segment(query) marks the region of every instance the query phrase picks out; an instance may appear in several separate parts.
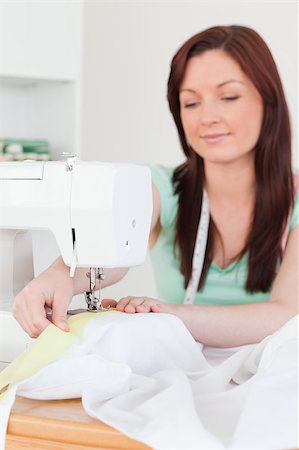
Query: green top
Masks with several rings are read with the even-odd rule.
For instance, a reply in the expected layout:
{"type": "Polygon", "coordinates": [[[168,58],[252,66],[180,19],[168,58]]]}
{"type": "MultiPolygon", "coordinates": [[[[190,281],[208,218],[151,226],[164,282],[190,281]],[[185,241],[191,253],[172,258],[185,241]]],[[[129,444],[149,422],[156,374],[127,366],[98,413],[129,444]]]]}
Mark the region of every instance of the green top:
{"type": "MultiPolygon", "coordinates": [[[[184,283],[184,279],[179,269],[179,259],[174,256],[173,247],[175,224],[178,205],[178,198],[173,192],[172,177],[173,169],[160,166],[150,166],[152,175],[152,179],[160,194],[161,204],[160,220],[162,229],[156,243],[150,252],[159,298],[170,303],[183,303],[185,294],[184,283]]],[[[197,293],[194,302],[195,304],[216,305],[232,305],[264,302],[269,300],[270,292],[266,293],[257,293],[251,294],[246,292],[244,287],[247,277],[247,270],[248,254],[246,254],[239,260],[234,262],[224,269],[222,269],[213,262],[211,263],[203,290],[197,293]]],[[[299,222],[298,209],[298,193],[292,213],[289,230],[293,229],[299,222]]]]}

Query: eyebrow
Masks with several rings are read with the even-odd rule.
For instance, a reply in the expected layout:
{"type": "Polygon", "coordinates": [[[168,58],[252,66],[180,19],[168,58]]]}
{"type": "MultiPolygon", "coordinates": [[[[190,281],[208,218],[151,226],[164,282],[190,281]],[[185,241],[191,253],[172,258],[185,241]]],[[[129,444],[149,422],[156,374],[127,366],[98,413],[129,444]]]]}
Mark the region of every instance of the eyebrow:
{"type": "MultiPolygon", "coordinates": [[[[238,80],[230,79],[232,80],[228,80],[223,82],[216,86],[216,88],[219,88],[227,84],[232,83],[237,83],[244,84],[244,83],[238,80]]],[[[192,92],[196,92],[195,90],[186,88],[187,89],[182,89],[178,92],[185,92],[183,91],[192,92]]]]}

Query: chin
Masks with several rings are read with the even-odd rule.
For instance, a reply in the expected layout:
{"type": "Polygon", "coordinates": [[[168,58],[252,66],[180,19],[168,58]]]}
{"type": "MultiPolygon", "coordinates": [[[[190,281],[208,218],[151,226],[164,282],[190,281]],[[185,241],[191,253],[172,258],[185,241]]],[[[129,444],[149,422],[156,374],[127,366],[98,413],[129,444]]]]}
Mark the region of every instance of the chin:
{"type": "Polygon", "coordinates": [[[220,155],[210,155],[212,154],[206,155],[200,155],[206,163],[223,164],[227,164],[232,163],[238,160],[241,157],[234,155],[235,156],[229,155],[224,155],[223,153],[220,155]]]}
{"type": "Polygon", "coordinates": [[[204,162],[208,163],[221,164],[229,164],[234,163],[242,159],[248,159],[248,153],[242,154],[236,151],[234,152],[230,151],[226,151],[222,148],[221,150],[217,149],[204,152],[197,152],[197,154],[203,158],[204,162]]]}

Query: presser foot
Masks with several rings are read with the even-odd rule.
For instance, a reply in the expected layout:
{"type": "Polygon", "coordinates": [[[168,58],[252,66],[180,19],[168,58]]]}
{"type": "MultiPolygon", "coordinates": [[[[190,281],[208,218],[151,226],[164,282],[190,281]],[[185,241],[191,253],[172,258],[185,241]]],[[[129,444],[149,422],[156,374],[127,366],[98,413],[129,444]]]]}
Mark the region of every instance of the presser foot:
{"type": "Polygon", "coordinates": [[[90,312],[101,312],[106,311],[110,309],[110,305],[106,308],[103,307],[99,298],[95,297],[94,292],[92,292],[88,291],[90,292],[85,292],[85,298],[87,305],[87,311],[90,312]]]}
{"type": "Polygon", "coordinates": [[[110,309],[110,305],[106,308],[104,308],[104,307],[100,305],[98,308],[98,306],[96,307],[89,307],[88,305],[87,310],[89,312],[101,312],[108,311],[110,309]]]}
{"type": "Polygon", "coordinates": [[[109,311],[110,307],[109,305],[107,308],[105,308],[101,306],[96,309],[92,309],[86,308],[87,309],[82,308],[70,310],[67,311],[67,315],[74,315],[87,312],[95,312],[93,313],[109,311]]]}
{"type": "Polygon", "coordinates": [[[104,280],[105,276],[102,268],[91,267],[89,272],[86,273],[86,276],[89,278],[90,290],[85,292],[85,298],[87,305],[87,312],[100,312],[107,311],[111,307],[105,308],[103,307],[100,300],[101,284],[102,280],[104,280]],[[96,280],[98,280],[98,296],[95,295],[96,289],[96,280]]]}
{"type": "Polygon", "coordinates": [[[87,312],[91,312],[95,313],[108,311],[110,309],[110,305],[106,308],[102,306],[101,301],[96,297],[94,292],[88,291],[89,292],[85,292],[85,298],[87,306],[86,310],[82,308],[78,309],[70,310],[66,313],[69,315],[74,315],[87,312]]]}

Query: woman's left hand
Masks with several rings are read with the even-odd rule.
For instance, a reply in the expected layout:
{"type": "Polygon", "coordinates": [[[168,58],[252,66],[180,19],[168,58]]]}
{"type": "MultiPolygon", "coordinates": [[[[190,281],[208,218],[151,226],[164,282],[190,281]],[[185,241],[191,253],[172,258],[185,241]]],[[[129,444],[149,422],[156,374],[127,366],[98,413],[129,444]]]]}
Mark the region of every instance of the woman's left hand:
{"type": "Polygon", "coordinates": [[[173,305],[165,303],[160,300],[154,298],[144,297],[127,296],[127,297],[122,298],[117,302],[111,299],[102,299],[102,306],[106,308],[106,307],[110,306],[116,308],[116,310],[128,313],[146,313],[151,312],[162,313],[174,313],[174,307],[178,305],[173,305]]]}

